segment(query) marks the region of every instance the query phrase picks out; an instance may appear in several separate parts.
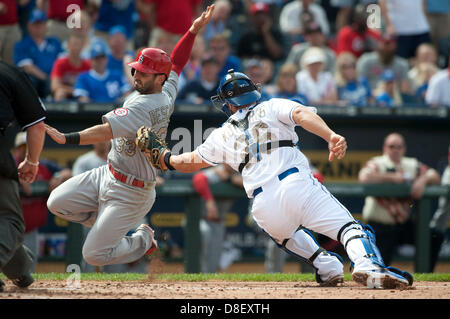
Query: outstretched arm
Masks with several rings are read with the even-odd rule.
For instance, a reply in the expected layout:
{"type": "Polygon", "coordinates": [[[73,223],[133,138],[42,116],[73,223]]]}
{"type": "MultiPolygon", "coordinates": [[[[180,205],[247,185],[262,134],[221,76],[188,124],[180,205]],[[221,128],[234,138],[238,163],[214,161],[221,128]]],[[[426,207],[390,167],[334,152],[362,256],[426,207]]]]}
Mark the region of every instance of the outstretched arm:
{"type": "MultiPolygon", "coordinates": [[[[192,151],[194,152],[189,152],[178,155],[171,155],[168,160],[173,169],[185,173],[191,173],[199,170],[203,168],[211,166],[211,165],[207,163],[200,157],[196,151],[192,151]]],[[[161,156],[160,161],[163,170],[169,169],[164,161],[164,156],[161,156]]]]}
{"type": "Polygon", "coordinates": [[[176,72],[179,76],[189,59],[195,38],[198,33],[204,26],[208,24],[211,18],[214,8],[214,4],[208,7],[193,23],[190,28],[177,43],[171,55],[171,59],[173,64],[172,70],[176,72]]]}
{"type": "Polygon", "coordinates": [[[109,121],[105,123],[100,125],[96,125],[79,132],[65,134],[50,126],[45,123],[45,129],[47,133],[53,140],[59,144],[69,144],[88,145],[93,144],[99,142],[110,141],[113,137],[112,130],[109,121]]]}
{"type": "Polygon", "coordinates": [[[307,108],[300,106],[293,111],[293,118],[295,123],[301,126],[306,130],[312,133],[321,137],[328,142],[329,154],[329,161],[333,161],[334,158],[341,159],[345,156],[347,145],[345,138],[342,136],[337,134],[332,130],[328,126],[322,118],[318,115],[307,108]]]}

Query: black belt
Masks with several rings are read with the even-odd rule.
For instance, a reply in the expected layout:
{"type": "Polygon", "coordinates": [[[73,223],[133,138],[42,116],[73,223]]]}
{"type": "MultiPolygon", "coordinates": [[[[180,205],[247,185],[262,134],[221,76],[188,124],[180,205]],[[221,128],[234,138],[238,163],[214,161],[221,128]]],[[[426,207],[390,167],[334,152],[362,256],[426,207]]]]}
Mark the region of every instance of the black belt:
{"type": "MultiPolygon", "coordinates": [[[[279,141],[273,142],[269,142],[265,144],[260,145],[260,151],[264,151],[266,152],[272,149],[275,149],[281,147],[293,147],[297,145],[290,140],[281,140],[279,141]]],[[[238,170],[241,173],[250,160],[250,155],[248,152],[245,157],[244,162],[240,163],[238,170]]]]}
{"type": "MultiPolygon", "coordinates": [[[[294,173],[300,172],[298,171],[300,170],[296,167],[293,167],[285,171],[278,175],[278,179],[281,181],[282,180],[288,176],[294,173]]],[[[253,197],[257,196],[259,194],[263,191],[262,187],[257,187],[259,188],[254,189],[253,193],[253,197]]]]}

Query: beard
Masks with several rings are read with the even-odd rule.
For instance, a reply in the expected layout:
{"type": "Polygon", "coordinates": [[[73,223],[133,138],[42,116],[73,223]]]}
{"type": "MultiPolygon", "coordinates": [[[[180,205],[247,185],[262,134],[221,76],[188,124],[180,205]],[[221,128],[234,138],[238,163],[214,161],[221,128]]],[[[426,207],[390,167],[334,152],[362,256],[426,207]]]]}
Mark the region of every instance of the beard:
{"type": "Polygon", "coordinates": [[[149,81],[149,82],[145,84],[141,81],[135,80],[134,83],[134,89],[140,93],[143,94],[149,94],[153,93],[154,85],[153,81],[149,81]]]}

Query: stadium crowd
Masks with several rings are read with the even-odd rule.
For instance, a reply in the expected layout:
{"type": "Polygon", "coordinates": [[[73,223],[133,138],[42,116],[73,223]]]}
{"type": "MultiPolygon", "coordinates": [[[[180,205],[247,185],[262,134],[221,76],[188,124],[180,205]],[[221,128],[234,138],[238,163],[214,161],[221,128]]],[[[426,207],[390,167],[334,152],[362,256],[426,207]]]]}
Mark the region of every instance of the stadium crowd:
{"type": "Polygon", "coordinates": [[[170,54],[176,42],[188,28],[191,22],[205,6],[215,2],[216,7],[212,21],[196,40],[190,59],[180,77],[178,102],[197,104],[210,104],[209,97],[215,93],[220,79],[228,69],[246,72],[254,82],[262,84],[262,100],[273,97],[294,98],[312,105],[397,107],[402,106],[450,106],[450,80],[448,67],[450,55],[450,1],[432,0],[195,0],[0,0],[0,59],[21,66],[32,80],[41,98],[48,101],[62,101],[75,100],[81,102],[120,103],[132,90],[132,79],[127,63],[133,60],[141,48],[149,46],[159,47],[170,54]]]}

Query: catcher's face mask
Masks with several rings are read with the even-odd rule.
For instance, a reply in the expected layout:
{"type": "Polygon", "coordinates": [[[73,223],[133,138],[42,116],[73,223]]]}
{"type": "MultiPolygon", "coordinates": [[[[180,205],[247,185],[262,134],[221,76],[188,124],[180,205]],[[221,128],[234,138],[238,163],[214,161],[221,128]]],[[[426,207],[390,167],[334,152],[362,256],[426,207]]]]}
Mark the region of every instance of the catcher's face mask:
{"type": "Polygon", "coordinates": [[[211,101],[214,107],[219,109],[229,116],[231,116],[228,106],[226,102],[238,108],[243,107],[256,102],[261,98],[260,85],[255,85],[248,76],[239,72],[235,72],[231,68],[222,80],[217,91],[217,95],[211,97],[211,101]]]}

